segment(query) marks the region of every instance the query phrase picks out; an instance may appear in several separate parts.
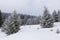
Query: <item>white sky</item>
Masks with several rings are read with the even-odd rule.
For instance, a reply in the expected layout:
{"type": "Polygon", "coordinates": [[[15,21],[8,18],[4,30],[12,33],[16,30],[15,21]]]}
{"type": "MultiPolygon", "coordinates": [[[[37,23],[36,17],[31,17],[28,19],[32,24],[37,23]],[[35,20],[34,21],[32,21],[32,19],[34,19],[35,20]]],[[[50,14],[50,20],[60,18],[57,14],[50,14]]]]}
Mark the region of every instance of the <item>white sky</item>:
{"type": "Polygon", "coordinates": [[[43,13],[44,6],[49,7],[47,8],[51,11],[50,12],[54,10],[55,9],[56,10],[60,9],[60,0],[0,0],[0,9],[4,12],[13,12],[14,8],[18,13],[28,14],[33,15],[39,15],[43,13]]]}

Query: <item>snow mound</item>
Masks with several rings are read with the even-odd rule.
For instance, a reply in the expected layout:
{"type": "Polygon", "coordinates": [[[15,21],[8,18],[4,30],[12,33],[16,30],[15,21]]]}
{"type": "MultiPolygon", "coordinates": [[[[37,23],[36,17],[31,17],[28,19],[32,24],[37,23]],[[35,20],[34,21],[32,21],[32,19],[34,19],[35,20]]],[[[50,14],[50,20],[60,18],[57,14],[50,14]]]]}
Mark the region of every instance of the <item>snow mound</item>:
{"type": "Polygon", "coordinates": [[[60,40],[60,34],[56,34],[56,29],[59,28],[60,30],[59,25],[60,27],[60,23],[54,23],[54,27],[52,28],[41,28],[41,26],[39,25],[29,25],[25,26],[27,25],[21,26],[21,30],[17,33],[13,34],[9,36],[7,36],[0,38],[0,40],[60,40]],[[54,31],[51,31],[52,30],[54,31]]]}

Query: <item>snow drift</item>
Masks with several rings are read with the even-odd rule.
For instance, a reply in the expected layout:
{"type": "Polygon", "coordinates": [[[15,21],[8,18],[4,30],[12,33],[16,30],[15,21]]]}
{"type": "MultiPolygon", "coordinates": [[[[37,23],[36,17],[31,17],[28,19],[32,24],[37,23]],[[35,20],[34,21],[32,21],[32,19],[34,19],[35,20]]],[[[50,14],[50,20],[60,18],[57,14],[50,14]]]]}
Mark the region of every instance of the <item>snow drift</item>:
{"type": "Polygon", "coordinates": [[[21,30],[17,33],[13,34],[9,36],[6,36],[4,33],[0,32],[0,35],[4,35],[2,36],[0,36],[0,40],[60,40],[60,34],[57,34],[56,31],[58,29],[60,29],[59,25],[60,27],[60,23],[56,22],[58,23],[54,23],[54,27],[52,28],[41,28],[41,26],[39,25],[29,25],[25,26],[27,25],[21,26],[21,30]],[[52,31],[51,32],[51,30],[52,30],[52,31]]]}

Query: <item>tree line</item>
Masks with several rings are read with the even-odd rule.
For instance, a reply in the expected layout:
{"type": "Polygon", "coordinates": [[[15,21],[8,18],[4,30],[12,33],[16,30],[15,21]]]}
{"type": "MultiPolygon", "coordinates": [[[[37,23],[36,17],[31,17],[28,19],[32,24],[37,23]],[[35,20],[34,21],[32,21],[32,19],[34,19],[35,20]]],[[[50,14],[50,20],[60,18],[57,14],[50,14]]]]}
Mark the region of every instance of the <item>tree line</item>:
{"type": "Polygon", "coordinates": [[[42,28],[52,28],[54,26],[54,22],[60,22],[60,13],[59,9],[57,13],[55,10],[54,10],[52,14],[51,14],[47,8],[45,6],[44,10],[45,9],[42,16],[41,15],[35,18],[29,18],[25,17],[23,21],[23,19],[21,19],[21,17],[17,15],[16,11],[15,11],[12,13],[11,14],[8,18],[5,19],[5,21],[3,21],[1,9],[0,12],[0,25],[1,31],[6,33],[8,35],[15,33],[19,31],[21,26],[23,26],[20,24],[25,23],[22,25],[31,25],[40,24],[42,28]]]}

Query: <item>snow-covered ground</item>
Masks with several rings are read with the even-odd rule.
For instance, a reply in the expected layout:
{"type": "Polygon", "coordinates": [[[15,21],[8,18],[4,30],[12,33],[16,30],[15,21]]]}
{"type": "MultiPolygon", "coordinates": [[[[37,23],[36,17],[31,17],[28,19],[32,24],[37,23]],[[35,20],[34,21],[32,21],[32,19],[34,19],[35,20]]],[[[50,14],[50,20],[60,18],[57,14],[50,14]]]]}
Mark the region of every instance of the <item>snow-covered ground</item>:
{"type": "Polygon", "coordinates": [[[5,36],[7,35],[1,32],[0,33],[0,40],[60,40],[60,34],[57,34],[56,31],[58,29],[60,29],[60,23],[58,22],[56,23],[54,23],[54,27],[52,28],[41,28],[41,26],[39,25],[27,25],[21,26],[21,30],[17,33],[13,34],[9,36],[5,36]],[[52,30],[54,31],[51,31],[52,30]]]}

